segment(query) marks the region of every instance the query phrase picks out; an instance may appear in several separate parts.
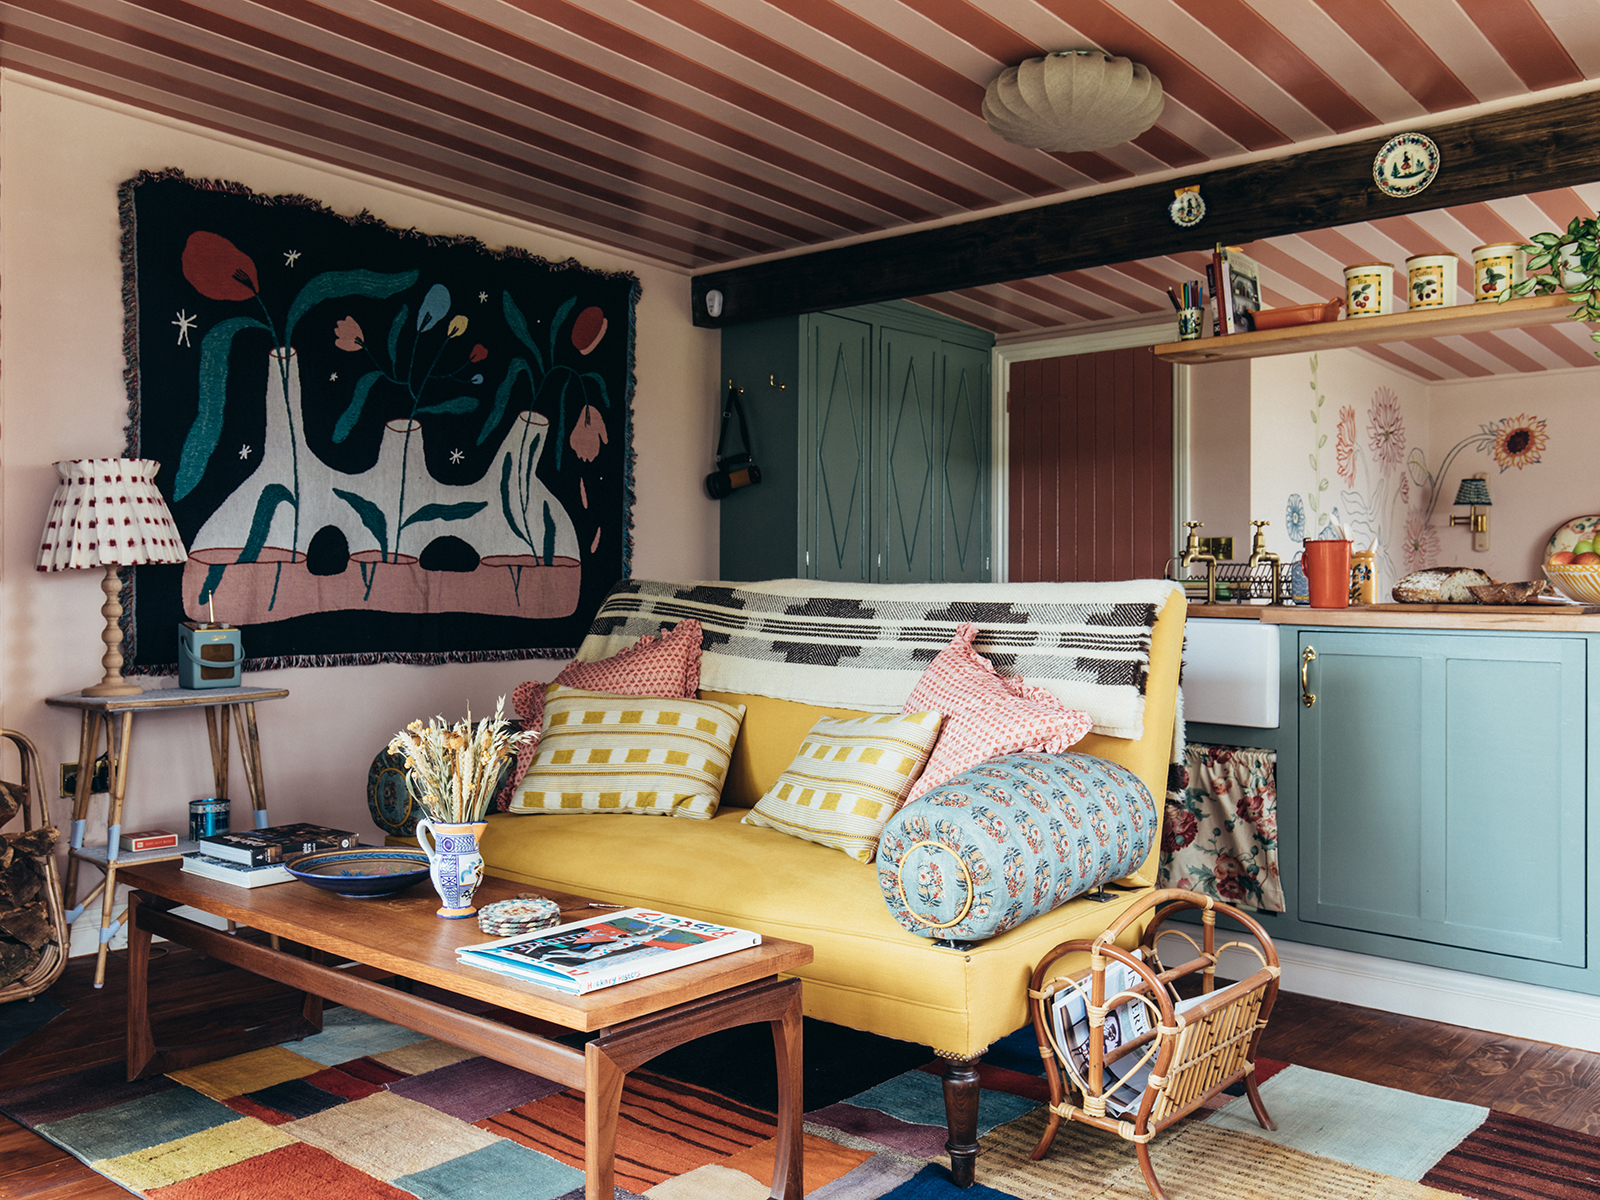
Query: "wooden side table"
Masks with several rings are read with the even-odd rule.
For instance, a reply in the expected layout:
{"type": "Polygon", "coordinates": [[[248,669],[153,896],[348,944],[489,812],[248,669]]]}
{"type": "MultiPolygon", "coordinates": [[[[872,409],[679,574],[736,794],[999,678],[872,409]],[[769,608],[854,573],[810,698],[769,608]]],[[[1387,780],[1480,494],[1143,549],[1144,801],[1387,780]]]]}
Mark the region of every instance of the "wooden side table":
{"type": "Polygon", "coordinates": [[[257,829],[268,824],[254,703],[288,696],[288,689],[255,687],[204,689],[166,688],[133,695],[97,697],[75,693],[46,697],[47,705],[81,709],[82,720],[65,889],[67,923],[71,924],[98,895],[101,901],[101,922],[94,987],[103,987],[108,944],[122,927],[121,917],[114,914],[116,875],[119,865],[175,859],[197,847],[181,834],[176,848],[124,853],[119,848],[134,715],[154,711],[201,708],[205,713],[213,767],[215,798],[228,798],[230,709],[257,829]],[[94,766],[103,739],[108,762],[108,837],[104,845],[84,845],[94,766]],[[79,902],[77,898],[79,863],[88,863],[104,873],[104,879],[79,902]]]}

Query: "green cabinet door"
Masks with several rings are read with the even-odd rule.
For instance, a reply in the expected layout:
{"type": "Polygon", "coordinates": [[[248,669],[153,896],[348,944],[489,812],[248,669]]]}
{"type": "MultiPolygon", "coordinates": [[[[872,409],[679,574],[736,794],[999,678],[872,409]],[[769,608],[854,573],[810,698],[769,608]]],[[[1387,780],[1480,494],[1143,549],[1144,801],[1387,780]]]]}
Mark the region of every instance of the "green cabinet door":
{"type": "Polygon", "coordinates": [[[808,427],[801,444],[812,449],[806,492],[807,545],[816,554],[811,573],[819,579],[867,582],[873,579],[870,496],[872,363],[873,327],[868,323],[824,313],[811,315],[803,321],[805,338],[800,385],[808,427]]]}
{"type": "Polygon", "coordinates": [[[944,349],[941,377],[942,455],[939,474],[942,496],[938,526],[942,579],[946,581],[981,582],[989,580],[990,478],[990,352],[985,349],[948,344],[944,349]]]}
{"type": "Polygon", "coordinates": [[[1586,644],[1584,639],[1517,635],[1301,630],[1298,643],[1311,705],[1299,704],[1300,920],[1572,966],[1585,966],[1585,864],[1586,644]]]}
{"type": "Polygon", "coordinates": [[[879,513],[875,579],[887,583],[927,582],[939,579],[939,553],[933,536],[940,495],[937,475],[940,434],[938,387],[941,347],[935,338],[882,325],[878,337],[878,447],[873,475],[875,508],[879,513]]]}

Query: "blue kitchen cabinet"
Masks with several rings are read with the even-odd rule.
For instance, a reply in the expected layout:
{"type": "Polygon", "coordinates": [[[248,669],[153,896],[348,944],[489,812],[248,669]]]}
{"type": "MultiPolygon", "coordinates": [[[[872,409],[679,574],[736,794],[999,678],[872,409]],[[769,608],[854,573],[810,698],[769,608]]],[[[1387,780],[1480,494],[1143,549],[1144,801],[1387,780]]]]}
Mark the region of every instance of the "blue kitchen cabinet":
{"type": "Polygon", "coordinates": [[[1298,731],[1297,793],[1298,869],[1294,923],[1315,935],[1316,928],[1343,932],[1330,943],[1450,966],[1466,964],[1426,951],[1427,946],[1471,951],[1481,971],[1491,955],[1575,968],[1586,968],[1586,798],[1588,638],[1575,636],[1302,628],[1295,631],[1295,685],[1283,692],[1298,731]]]}

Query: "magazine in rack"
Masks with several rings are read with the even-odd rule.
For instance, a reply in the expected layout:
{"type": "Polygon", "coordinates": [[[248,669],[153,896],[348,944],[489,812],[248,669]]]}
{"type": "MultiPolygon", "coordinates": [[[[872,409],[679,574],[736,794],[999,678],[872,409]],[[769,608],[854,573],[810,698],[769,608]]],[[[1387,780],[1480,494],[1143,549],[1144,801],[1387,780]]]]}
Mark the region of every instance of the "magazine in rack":
{"type": "Polygon", "coordinates": [[[514,936],[458,950],[459,962],[514,976],[574,994],[582,994],[761,944],[760,934],[640,908],[629,908],[533,933],[514,936]]]}
{"type": "MultiPolygon", "coordinates": [[[[1087,1079],[1090,1060],[1089,1025],[1087,1007],[1089,981],[1087,976],[1075,986],[1066,986],[1051,998],[1051,1015],[1058,1051],[1070,1057],[1068,1076],[1076,1084],[1087,1079]]],[[[1147,1045],[1103,1066],[1102,1091],[1109,1114],[1123,1116],[1133,1113],[1138,1107],[1154,1063],[1154,1056],[1146,1057],[1147,1045]]],[[[1103,1028],[1103,1054],[1108,1057],[1114,1050],[1152,1030],[1154,1011],[1142,1001],[1130,997],[1107,1013],[1103,1028]]],[[[1105,968],[1105,1001],[1139,988],[1144,979],[1131,968],[1113,959],[1105,968]]],[[[1203,996],[1174,1002],[1175,1012],[1181,1012],[1202,1000],[1203,996]]],[[[1136,948],[1132,953],[1142,961],[1142,956],[1136,948]]]]}

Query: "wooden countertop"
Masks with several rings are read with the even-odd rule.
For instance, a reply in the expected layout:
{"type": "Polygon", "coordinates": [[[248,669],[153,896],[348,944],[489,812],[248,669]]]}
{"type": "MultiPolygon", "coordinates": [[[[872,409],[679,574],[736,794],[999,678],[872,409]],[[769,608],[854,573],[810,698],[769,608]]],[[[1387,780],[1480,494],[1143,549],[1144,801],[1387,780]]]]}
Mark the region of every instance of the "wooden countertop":
{"type": "Polygon", "coordinates": [[[1385,604],[1334,609],[1318,609],[1304,606],[1229,604],[1189,604],[1189,618],[1254,619],[1268,624],[1301,626],[1600,633],[1600,614],[1580,612],[1578,606],[1547,605],[1531,606],[1450,606],[1385,604]]]}

